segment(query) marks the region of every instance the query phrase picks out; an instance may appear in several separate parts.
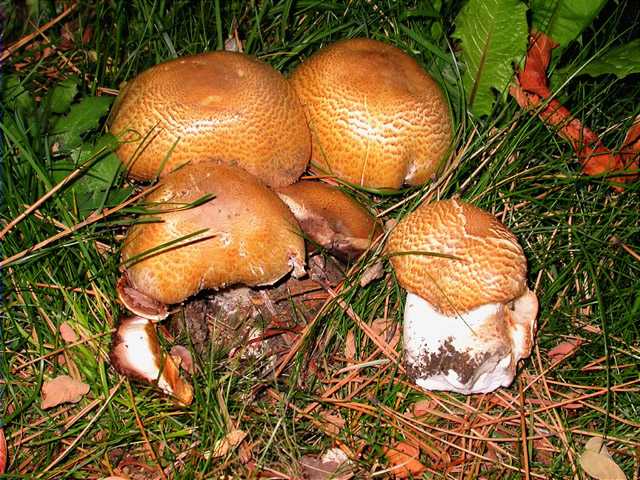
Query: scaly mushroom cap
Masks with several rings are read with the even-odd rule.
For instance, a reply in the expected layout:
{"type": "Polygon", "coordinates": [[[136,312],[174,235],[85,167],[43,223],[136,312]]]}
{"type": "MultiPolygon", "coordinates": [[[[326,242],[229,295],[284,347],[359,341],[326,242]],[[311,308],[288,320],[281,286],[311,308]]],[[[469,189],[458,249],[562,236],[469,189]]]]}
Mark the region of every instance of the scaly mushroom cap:
{"type": "Polygon", "coordinates": [[[515,236],[493,216],[474,206],[455,200],[445,200],[421,206],[397,224],[389,237],[386,249],[389,254],[399,282],[404,288],[424,299],[445,315],[450,315],[471,310],[487,303],[507,303],[523,294],[526,289],[526,258],[515,236]]]}
{"type": "Polygon", "coordinates": [[[131,229],[126,239],[122,254],[123,262],[133,261],[126,269],[132,287],[154,300],[167,304],[177,303],[206,288],[217,288],[235,284],[244,284],[250,286],[272,284],[292,270],[296,277],[304,272],[304,240],[295,219],[285,204],[270,190],[253,176],[238,168],[209,161],[187,166],[168,175],[161,181],[160,186],[147,197],[147,201],[158,203],[152,207],[163,212],[154,216],[159,222],[138,224],[131,229]],[[215,197],[193,208],[174,210],[207,195],[215,197]],[[156,249],[170,242],[174,244],[146,256],[150,249],[156,249]],[[143,255],[142,260],[134,264],[135,256],[143,255]],[[175,240],[189,236],[176,244],[175,240]],[[203,229],[208,231],[192,236],[203,229]]]}
{"type": "Polygon", "coordinates": [[[423,205],[402,220],[390,234],[387,249],[400,284],[409,291],[405,305],[403,346],[408,375],[420,386],[428,390],[446,390],[467,394],[488,392],[511,383],[515,375],[518,361],[530,354],[536,326],[538,303],[536,295],[526,288],[526,260],[515,236],[493,216],[471,205],[455,200],[448,200],[423,205]]]}
{"type": "Polygon", "coordinates": [[[305,109],[312,135],[312,162],[339,178],[364,187],[397,189],[404,183],[419,185],[434,175],[445,156],[452,139],[452,124],[449,108],[440,87],[412,58],[397,48],[377,41],[361,38],[341,41],[320,50],[296,69],[290,79],[305,109]]]}
{"type": "Polygon", "coordinates": [[[323,247],[347,258],[352,258],[360,254],[368,248],[373,240],[382,233],[380,223],[360,204],[337,188],[320,182],[302,181],[295,184],[275,190],[281,199],[287,204],[298,221],[303,231],[314,241],[323,247]]]}
{"type": "Polygon", "coordinates": [[[121,93],[112,115],[111,131],[116,134],[124,133],[124,141],[117,150],[118,157],[127,166],[130,177],[140,180],[149,180],[169,172],[183,163],[211,159],[239,165],[272,187],[283,186],[295,182],[306,167],[310,157],[310,136],[302,108],[290,85],[282,75],[270,66],[250,56],[239,53],[218,51],[176,59],[150,68],[129,82],[121,93]]]}

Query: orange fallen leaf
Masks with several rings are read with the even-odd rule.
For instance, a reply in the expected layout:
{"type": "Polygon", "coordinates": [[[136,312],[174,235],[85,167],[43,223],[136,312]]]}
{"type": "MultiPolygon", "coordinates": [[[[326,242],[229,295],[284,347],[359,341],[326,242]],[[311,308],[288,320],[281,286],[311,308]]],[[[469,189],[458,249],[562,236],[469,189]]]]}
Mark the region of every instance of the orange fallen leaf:
{"type": "Polygon", "coordinates": [[[570,355],[581,345],[582,345],[583,341],[579,339],[569,339],[569,340],[559,343],[548,352],[548,355],[553,362],[558,361],[570,355]]]}
{"type": "Polygon", "coordinates": [[[59,326],[59,330],[62,338],[66,343],[72,343],[76,342],[79,338],[75,331],[68,322],[64,322],[59,326]]]}
{"type": "Polygon", "coordinates": [[[356,346],[355,341],[355,336],[353,330],[350,330],[347,334],[345,341],[345,356],[348,361],[355,361],[356,346]]]}
{"type": "Polygon", "coordinates": [[[325,411],[320,414],[325,422],[325,426],[324,427],[327,432],[336,435],[344,428],[345,422],[344,418],[338,413],[334,414],[325,411]]]}
{"type": "MultiPolygon", "coordinates": [[[[621,171],[626,175],[613,178],[613,181],[622,183],[635,181],[638,177],[638,155],[640,151],[640,145],[636,145],[636,141],[640,136],[640,127],[636,130],[635,125],[629,130],[621,153],[614,153],[605,146],[597,135],[577,119],[572,117],[571,112],[556,99],[551,97],[546,71],[551,57],[551,50],[558,46],[552,39],[541,32],[533,32],[530,37],[530,46],[528,51],[524,69],[517,74],[517,83],[510,88],[510,93],[522,108],[540,107],[547,102],[538,114],[545,123],[558,128],[558,134],[570,142],[582,165],[582,173],[591,176],[621,171]]],[[[614,189],[621,190],[620,186],[614,189]]]]}
{"type": "Polygon", "coordinates": [[[0,428],[0,474],[5,473],[8,460],[8,450],[5,436],[3,428],[0,428]]]}
{"type": "Polygon", "coordinates": [[[194,364],[192,356],[189,350],[183,346],[179,345],[176,345],[171,348],[170,353],[171,356],[176,357],[180,360],[179,364],[187,373],[192,374],[194,373],[194,364]]]}
{"type": "Polygon", "coordinates": [[[427,414],[431,411],[435,410],[437,404],[434,400],[430,399],[424,399],[414,403],[412,411],[414,417],[421,417],[427,414]]]}
{"type": "Polygon", "coordinates": [[[80,401],[82,397],[89,392],[89,385],[80,381],[74,379],[66,375],[62,375],[44,383],[41,392],[42,396],[41,409],[47,409],[63,403],[76,403],[80,401]]]}
{"type": "Polygon", "coordinates": [[[236,447],[243,441],[247,434],[247,433],[241,430],[237,429],[229,432],[226,436],[219,440],[215,442],[213,450],[209,453],[212,458],[217,458],[226,456],[229,452],[236,447]]]}
{"type": "Polygon", "coordinates": [[[426,467],[418,460],[420,452],[416,446],[403,442],[398,442],[394,447],[385,449],[384,453],[392,470],[391,471],[395,478],[402,479],[418,475],[426,470],[426,467]]]}
{"type": "Polygon", "coordinates": [[[398,343],[400,339],[400,328],[398,324],[394,321],[387,319],[382,318],[378,318],[373,321],[371,325],[371,329],[387,343],[391,349],[394,349],[398,343]]]}

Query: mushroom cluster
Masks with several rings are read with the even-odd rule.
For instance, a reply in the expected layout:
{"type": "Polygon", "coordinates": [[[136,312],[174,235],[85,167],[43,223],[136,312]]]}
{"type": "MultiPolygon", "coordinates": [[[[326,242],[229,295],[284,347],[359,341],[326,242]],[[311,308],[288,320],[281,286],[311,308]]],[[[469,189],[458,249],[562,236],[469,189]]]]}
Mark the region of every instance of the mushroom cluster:
{"type": "MultiPolygon", "coordinates": [[[[420,185],[436,174],[451,145],[452,121],[442,90],[414,59],[395,47],[365,38],[338,42],[321,50],[300,65],[289,81],[271,67],[245,54],[217,51],[169,61],[145,71],[125,85],[110,117],[110,128],[122,141],[117,153],[132,180],[160,180],[145,200],[153,216],[129,229],[122,251],[123,274],[117,289],[122,303],[136,315],[120,322],[111,349],[112,365],[122,373],[154,384],[184,405],[192,400],[192,387],[179,376],[178,360],[162,353],[152,322],[168,317],[168,306],[183,302],[203,290],[235,286],[256,287],[272,285],[287,276],[305,276],[305,240],[347,262],[356,259],[384,234],[380,223],[361,205],[338,188],[316,181],[298,181],[309,162],[338,182],[362,187],[396,189],[405,184],[420,185]]],[[[485,391],[510,382],[518,359],[527,355],[535,322],[534,296],[525,288],[526,266],[516,239],[488,214],[459,202],[443,202],[434,206],[425,205],[403,220],[391,233],[387,248],[401,284],[409,290],[405,322],[405,348],[409,374],[424,388],[446,388],[465,393],[485,391]],[[444,252],[446,258],[423,256],[411,251],[444,252]],[[458,319],[471,331],[482,330],[479,341],[459,326],[458,319]],[[490,256],[505,254],[493,264],[490,256]]]]}

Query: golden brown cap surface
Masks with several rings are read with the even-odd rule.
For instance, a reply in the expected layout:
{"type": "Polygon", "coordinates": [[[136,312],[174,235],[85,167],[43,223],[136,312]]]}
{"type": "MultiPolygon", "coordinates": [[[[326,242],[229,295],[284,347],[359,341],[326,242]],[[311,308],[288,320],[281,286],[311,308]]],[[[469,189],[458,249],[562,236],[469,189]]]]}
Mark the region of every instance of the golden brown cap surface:
{"type": "Polygon", "coordinates": [[[404,288],[424,299],[445,315],[453,315],[490,303],[508,303],[526,292],[526,278],[527,266],[523,251],[514,235],[492,215],[474,206],[455,200],[445,200],[422,205],[398,223],[389,236],[386,250],[390,255],[399,282],[404,288]],[[428,255],[428,252],[456,257],[446,258],[428,255]],[[404,252],[423,252],[405,256],[404,252]]]}
{"type": "Polygon", "coordinates": [[[168,304],[177,303],[206,288],[217,288],[232,284],[259,285],[272,284],[293,269],[296,276],[304,271],[304,240],[295,219],[285,204],[268,188],[252,176],[241,169],[210,161],[187,166],[168,175],[162,180],[160,186],[147,197],[148,202],[158,202],[157,206],[163,213],[152,216],[162,222],[138,224],[131,229],[126,239],[122,254],[124,262],[159,246],[205,229],[209,230],[183,241],[171,248],[149,256],[127,267],[127,274],[132,287],[157,301],[168,304]],[[196,201],[206,195],[214,195],[213,199],[193,208],[169,212],[182,204],[196,201]]]}
{"type": "Polygon", "coordinates": [[[278,195],[289,207],[298,221],[302,229],[311,239],[325,248],[336,251],[340,254],[349,258],[361,254],[382,231],[380,224],[363,206],[337,188],[320,182],[306,181],[301,181],[289,186],[277,190],[278,195]]]}
{"type": "Polygon", "coordinates": [[[322,49],[300,65],[290,78],[304,107],[312,134],[312,162],[332,174],[351,183],[372,188],[399,188],[404,182],[414,186],[423,183],[435,173],[446,154],[452,139],[452,123],[448,105],[439,86],[410,56],[397,48],[377,41],[361,38],[338,42],[322,49]]]}
{"type": "Polygon", "coordinates": [[[111,131],[115,134],[126,133],[117,153],[122,162],[128,165],[130,177],[141,180],[154,179],[159,173],[165,174],[183,163],[211,159],[239,165],[271,186],[283,186],[295,182],[306,167],[310,156],[310,136],[302,108],[293,90],[285,78],[270,66],[250,56],[239,53],[218,51],[173,60],[154,66],[130,81],[122,91],[112,114],[111,131]],[[163,169],[159,172],[163,161],[168,157],[163,169]]]}

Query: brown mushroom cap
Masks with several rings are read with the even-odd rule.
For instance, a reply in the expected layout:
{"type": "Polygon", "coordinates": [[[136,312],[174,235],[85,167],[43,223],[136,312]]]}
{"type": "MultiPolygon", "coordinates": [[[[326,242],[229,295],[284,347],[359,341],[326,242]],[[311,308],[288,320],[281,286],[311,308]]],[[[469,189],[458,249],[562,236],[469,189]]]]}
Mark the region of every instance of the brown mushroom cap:
{"type": "Polygon", "coordinates": [[[187,166],[168,175],[161,181],[160,186],[147,197],[148,202],[157,202],[160,222],[138,224],[131,229],[125,241],[122,255],[124,263],[143,253],[143,260],[126,267],[131,286],[145,295],[165,304],[177,303],[206,288],[217,288],[234,284],[244,284],[249,286],[272,284],[293,269],[296,276],[304,271],[304,240],[295,219],[285,204],[270,190],[253,176],[238,168],[209,161],[187,166]],[[145,252],[202,230],[209,230],[145,257],[145,252]],[[194,208],[175,211],[176,207],[201,199],[205,194],[215,197],[194,208]]]}
{"type": "Polygon", "coordinates": [[[526,260],[515,236],[492,215],[476,207],[457,200],[444,200],[421,206],[398,223],[389,236],[386,250],[389,254],[399,282],[405,289],[424,299],[445,315],[454,315],[490,303],[507,303],[521,296],[526,290],[526,260]],[[446,258],[430,255],[429,253],[451,256],[456,258],[446,258]],[[413,254],[405,254],[405,252],[421,252],[413,254]]]}
{"type": "Polygon", "coordinates": [[[287,80],[272,67],[250,56],[239,53],[220,51],[176,59],[152,67],[129,82],[122,92],[112,114],[111,131],[116,134],[127,132],[116,154],[128,167],[130,176],[135,179],[148,180],[167,173],[183,163],[211,159],[239,165],[271,186],[282,186],[294,183],[305,169],[310,157],[310,136],[302,108],[287,80]]]}
{"type": "Polygon", "coordinates": [[[448,150],[452,137],[452,123],[448,105],[439,86],[411,57],[397,48],[377,41],[361,38],[338,42],[322,49],[307,60],[294,71],[291,80],[304,107],[312,134],[312,162],[337,177],[354,184],[374,188],[398,188],[404,183],[419,185],[434,175],[448,150]]]}
{"type": "Polygon", "coordinates": [[[363,206],[337,188],[320,182],[302,181],[292,185],[278,189],[277,193],[280,197],[289,207],[298,221],[303,231],[314,241],[325,248],[349,258],[359,255],[368,248],[372,241],[382,233],[381,225],[363,206]]]}

